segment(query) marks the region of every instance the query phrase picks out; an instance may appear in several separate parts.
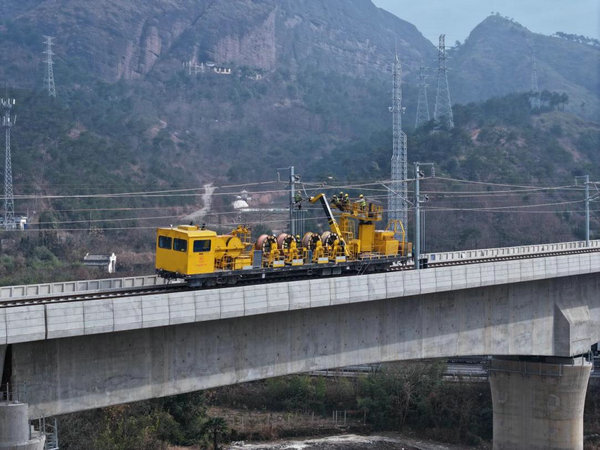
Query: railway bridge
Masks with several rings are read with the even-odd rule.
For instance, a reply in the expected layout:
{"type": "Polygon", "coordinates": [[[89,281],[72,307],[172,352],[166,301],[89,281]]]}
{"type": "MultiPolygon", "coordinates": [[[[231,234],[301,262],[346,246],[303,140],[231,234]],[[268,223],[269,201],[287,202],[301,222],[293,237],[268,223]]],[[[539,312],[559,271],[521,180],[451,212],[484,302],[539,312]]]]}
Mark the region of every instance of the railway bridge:
{"type": "Polygon", "coordinates": [[[0,448],[36,449],[42,440],[32,437],[26,420],[283,375],[378,362],[493,354],[490,375],[494,415],[494,448],[583,449],[583,406],[591,365],[585,357],[600,337],[600,241],[549,244],[429,254],[429,268],[402,267],[385,273],[334,277],[190,291],[181,283],[168,283],[154,276],[20,286],[0,288],[0,358],[3,384],[9,383],[18,398],[0,405],[0,448]]]}

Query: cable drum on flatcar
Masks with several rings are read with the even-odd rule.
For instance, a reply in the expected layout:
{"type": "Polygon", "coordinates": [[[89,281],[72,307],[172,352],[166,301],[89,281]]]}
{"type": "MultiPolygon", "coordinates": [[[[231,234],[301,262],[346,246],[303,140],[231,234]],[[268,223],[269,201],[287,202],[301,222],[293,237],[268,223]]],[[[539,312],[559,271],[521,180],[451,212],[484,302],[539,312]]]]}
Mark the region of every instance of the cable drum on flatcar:
{"type": "Polygon", "coordinates": [[[259,236],[257,240],[255,245],[255,249],[264,252],[262,253],[267,253],[272,252],[273,248],[277,248],[277,238],[273,235],[264,234],[259,236]]]}
{"type": "Polygon", "coordinates": [[[226,270],[229,270],[251,264],[250,259],[244,257],[244,261],[239,261],[242,257],[245,247],[240,238],[234,235],[220,235],[215,238],[215,252],[214,256],[215,260],[215,265],[219,268],[226,270]]]}
{"type": "Polygon", "coordinates": [[[301,242],[303,247],[313,251],[317,248],[317,243],[321,241],[321,237],[318,233],[310,232],[306,232],[301,242]]]}
{"type": "Polygon", "coordinates": [[[278,247],[277,238],[273,235],[262,234],[257,240],[254,249],[262,252],[262,258],[261,265],[264,267],[282,267],[285,263],[281,257],[281,253],[278,247]]]}
{"type": "Polygon", "coordinates": [[[282,233],[278,235],[277,240],[277,244],[279,249],[282,250],[289,250],[292,246],[293,243],[295,243],[297,248],[298,247],[299,247],[301,243],[299,241],[296,237],[290,234],[284,233],[282,233]]]}
{"type": "Polygon", "coordinates": [[[321,240],[324,246],[333,246],[336,240],[340,241],[339,240],[339,237],[337,233],[329,231],[324,231],[321,236],[321,240]]]}

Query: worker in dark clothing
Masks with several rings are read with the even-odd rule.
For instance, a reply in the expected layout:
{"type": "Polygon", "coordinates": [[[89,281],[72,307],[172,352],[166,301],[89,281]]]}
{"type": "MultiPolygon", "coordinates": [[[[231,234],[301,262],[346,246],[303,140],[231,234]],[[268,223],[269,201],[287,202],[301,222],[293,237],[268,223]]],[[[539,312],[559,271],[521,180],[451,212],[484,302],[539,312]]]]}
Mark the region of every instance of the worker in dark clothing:
{"type": "Polygon", "coordinates": [[[296,208],[300,210],[302,206],[302,197],[300,193],[298,192],[296,192],[294,196],[294,203],[296,208]]]}
{"type": "Polygon", "coordinates": [[[332,198],[331,203],[334,207],[339,207],[339,202],[338,198],[336,194],[334,194],[332,198]]]}
{"type": "Polygon", "coordinates": [[[349,211],[350,209],[350,204],[349,195],[347,192],[345,195],[344,193],[343,204],[343,210],[345,211],[349,211]]]}

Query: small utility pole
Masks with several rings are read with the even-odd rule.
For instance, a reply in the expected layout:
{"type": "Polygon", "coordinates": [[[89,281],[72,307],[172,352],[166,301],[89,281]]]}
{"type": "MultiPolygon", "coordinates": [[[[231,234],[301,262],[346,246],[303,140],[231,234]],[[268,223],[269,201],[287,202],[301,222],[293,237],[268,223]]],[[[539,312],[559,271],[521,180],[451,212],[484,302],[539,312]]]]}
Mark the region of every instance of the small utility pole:
{"type": "Polygon", "coordinates": [[[415,269],[419,270],[421,267],[420,255],[421,251],[421,214],[420,205],[428,200],[428,196],[421,197],[420,192],[420,178],[424,177],[424,173],[422,172],[421,167],[426,166],[431,166],[433,171],[433,163],[426,163],[414,162],[415,178],[415,248],[414,253],[415,269]]]}
{"type": "Polygon", "coordinates": [[[279,171],[288,170],[289,172],[289,226],[290,234],[296,236],[296,221],[294,215],[294,209],[296,204],[295,199],[296,193],[295,184],[300,180],[300,176],[295,174],[295,170],[294,165],[286,168],[277,168],[278,176],[278,180],[281,181],[280,175],[279,171]]]}
{"type": "Polygon", "coordinates": [[[589,186],[590,184],[589,179],[589,175],[575,177],[575,181],[577,185],[579,180],[582,180],[585,186],[585,233],[586,247],[589,247],[590,243],[590,197],[589,186]]]}
{"type": "Polygon", "coordinates": [[[585,206],[586,210],[585,223],[586,230],[585,234],[586,242],[586,247],[590,247],[590,205],[589,182],[589,175],[585,175],[585,206]]]}
{"type": "Polygon", "coordinates": [[[294,207],[295,201],[295,181],[294,166],[290,166],[290,192],[289,209],[290,231],[291,235],[295,236],[295,226],[293,214],[294,207]]]}

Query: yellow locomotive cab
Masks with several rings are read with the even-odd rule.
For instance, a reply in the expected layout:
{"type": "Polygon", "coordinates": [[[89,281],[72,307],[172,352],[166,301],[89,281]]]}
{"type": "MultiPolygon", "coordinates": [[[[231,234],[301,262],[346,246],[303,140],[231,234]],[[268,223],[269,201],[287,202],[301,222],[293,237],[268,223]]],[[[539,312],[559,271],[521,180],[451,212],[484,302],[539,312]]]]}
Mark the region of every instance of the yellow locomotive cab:
{"type": "Polygon", "coordinates": [[[217,237],[217,233],[213,231],[200,229],[195,226],[182,225],[175,228],[161,228],[157,230],[156,253],[156,269],[179,274],[197,274],[214,272],[215,267],[215,241],[217,237]]]}

